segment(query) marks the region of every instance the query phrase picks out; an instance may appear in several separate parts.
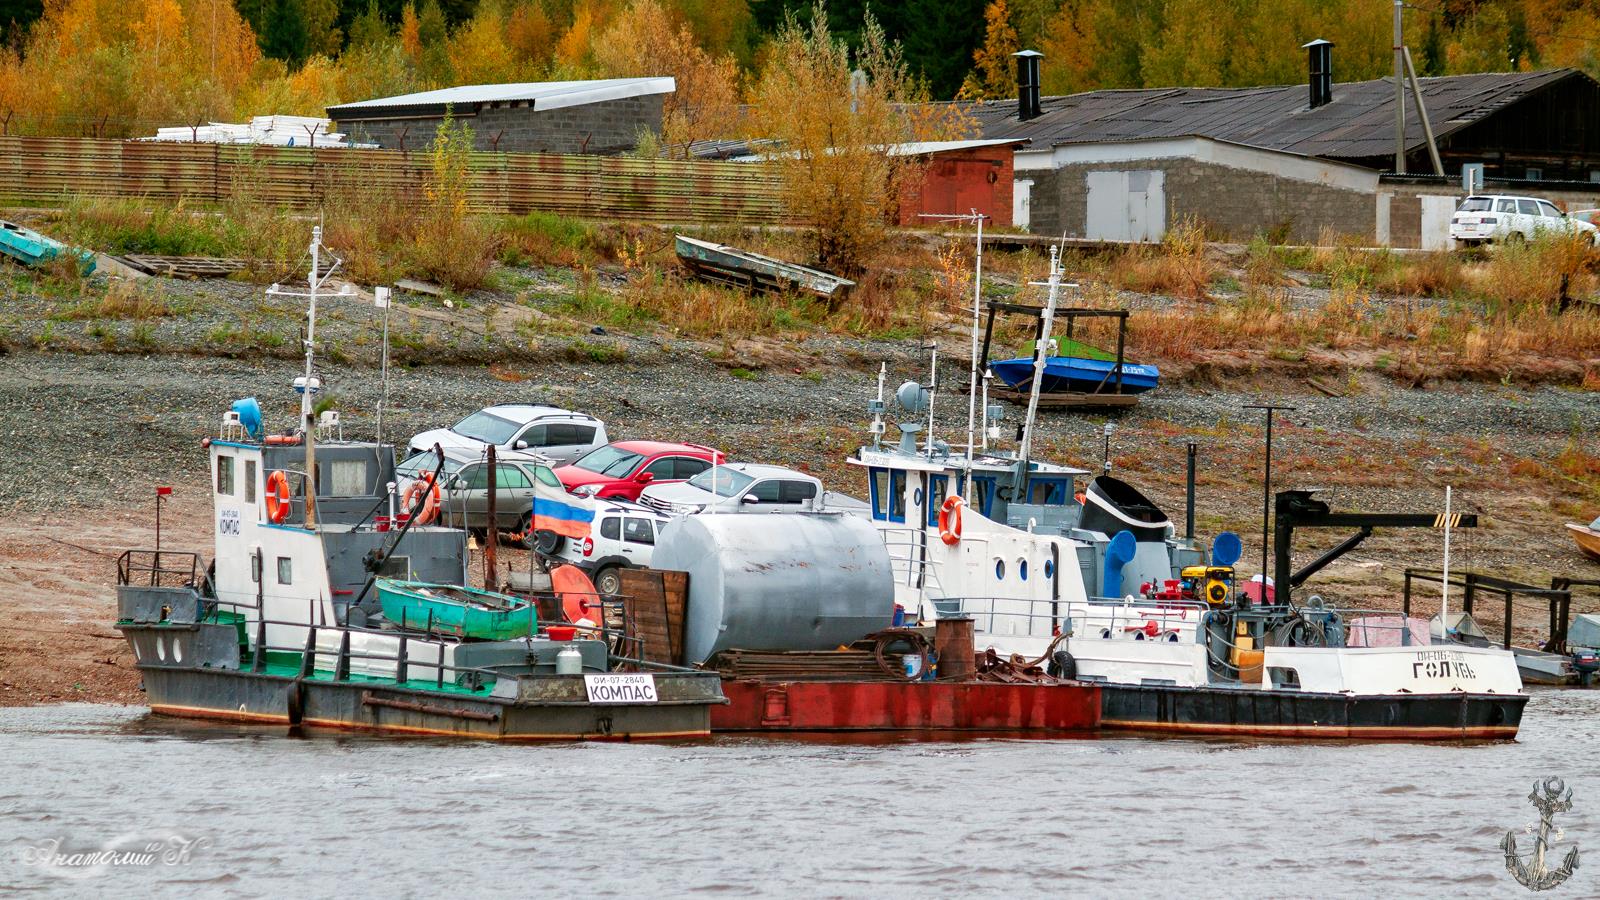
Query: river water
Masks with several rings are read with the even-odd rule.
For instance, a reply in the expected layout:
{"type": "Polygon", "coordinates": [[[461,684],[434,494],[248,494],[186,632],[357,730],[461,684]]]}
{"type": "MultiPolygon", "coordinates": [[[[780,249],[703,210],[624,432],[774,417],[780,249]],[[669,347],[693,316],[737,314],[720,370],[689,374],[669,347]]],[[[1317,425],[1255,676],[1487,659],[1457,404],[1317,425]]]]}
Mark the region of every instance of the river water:
{"type": "MultiPolygon", "coordinates": [[[[1522,896],[1502,864],[1501,836],[1538,821],[1527,796],[1536,778],[1561,775],[1573,789],[1573,810],[1557,818],[1569,842],[1600,855],[1600,691],[1537,692],[1516,742],[1464,745],[1311,743],[1104,736],[1059,741],[831,742],[727,737],[687,744],[506,746],[489,743],[331,736],[291,738],[278,729],[201,726],[150,717],[141,709],[86,705],[0,709],[0,896],[406,896],[479,897],[724,895],[922,897],[969,895],[1136,897],[1522,896]],[[132,854],[115,860],[78,856],[117,849],[132,854]]],[[[1600,896],[1600,864],[1588,863],[1551,896],[1600,896]]]]}

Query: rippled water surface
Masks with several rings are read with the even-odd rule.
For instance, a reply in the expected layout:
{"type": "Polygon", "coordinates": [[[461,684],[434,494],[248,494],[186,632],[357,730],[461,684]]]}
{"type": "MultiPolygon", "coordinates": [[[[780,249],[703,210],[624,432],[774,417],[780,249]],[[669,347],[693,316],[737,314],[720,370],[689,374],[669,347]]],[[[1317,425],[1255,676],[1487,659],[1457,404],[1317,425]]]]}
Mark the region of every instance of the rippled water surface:
{"type": "MultiPolygon", "coordinates": [[[[288,738],[280,730],[195,726],[120,707],[74,706],[0,710],[0,896],[22,891],[65,896],[658,896],[698,892],[779,896],[1226,896],[1523,896],[1504,870],[1500,838],[1537,819],[1526,797],[1535,779],[1558,774],[1573,788],[1574,810],[1558,819],[1570,841],[1600,858],[1600,692],[1538,692],[1516,743],[1470,745],[1334,744],[1099,737],[1079,740],[852,743],[740,738],[685,744],[523,746],[331,736],[288,738]],[[69,866],[47,864],[38,848],[53,846],[58,854],[174,847],[198,838],[184,861],[69,866]]],[[[1589,863],[1552,896],[1600,896],[1600,864],[1589,863]]]]}

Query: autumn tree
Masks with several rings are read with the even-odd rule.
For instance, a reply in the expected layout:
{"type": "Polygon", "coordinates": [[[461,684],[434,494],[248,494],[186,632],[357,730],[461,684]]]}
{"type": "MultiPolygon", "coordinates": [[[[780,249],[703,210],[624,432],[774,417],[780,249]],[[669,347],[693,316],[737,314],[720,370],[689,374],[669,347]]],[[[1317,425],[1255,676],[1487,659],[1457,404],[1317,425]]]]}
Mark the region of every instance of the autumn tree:
{"type": "Polygon", "coordinates": [[[1006,0],[992,0],[985,9],[986,30],[984,44],[973,53],[974,67],[967,75],[959,95],[971,99],[990,99],[1011,96],[1015,93],[1014,54],[1022,49],[1017,32],[1010,21],[1010,11],[1006,0]]]}
{"type": "Polygon", "coordinates": [[[810,228],[815,262],[848,277],[859,277],[882,241],[899,191],[918,171],[912,157],[892,153],[895,146],[913,138],[912,125],[898,105],[926,99],[925,85],[910,77],[899,46],[890,42],[870,15],[864,20],[860,49],[854,54],[830,31],[827,13],[820,3],[813,8],[807,26],[791,14],[768,50],[768,62],[751,95],[750,136],[778,141],[769,161],[781,175],[790,211],[810,228]]]}
{"type": "Polygon", "coordinates": [[[675,150],[686,154],[690,141],[731,135],[737,131],[739,111],[736,63],[731,53],[716,57],[701,47],[687,24],[675,21],[658,0],[635,0],[602,34],[595,44],[595,61],[602,75],[609,77],[641,77],[669,75],[675,77],[675,91],[664,99],[662,140],[675,150]]]}

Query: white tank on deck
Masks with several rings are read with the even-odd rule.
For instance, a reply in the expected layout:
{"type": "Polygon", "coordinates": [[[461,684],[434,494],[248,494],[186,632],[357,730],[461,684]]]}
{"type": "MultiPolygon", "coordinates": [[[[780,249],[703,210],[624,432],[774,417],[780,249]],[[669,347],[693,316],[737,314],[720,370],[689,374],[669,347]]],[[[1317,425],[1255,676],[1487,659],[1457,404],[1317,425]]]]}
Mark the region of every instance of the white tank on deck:
{"type": "Polygon", "coordinates": [[[686,662],[699,663],[721,649],[780,650],[828,650],[893,624],[894,584],[887,548],[869,520],[855,515],[783,513],[779,514],[699,514],[676,519],[663,528],[653,552],[651,568],[689,572],[684,642],[686,662]]]}

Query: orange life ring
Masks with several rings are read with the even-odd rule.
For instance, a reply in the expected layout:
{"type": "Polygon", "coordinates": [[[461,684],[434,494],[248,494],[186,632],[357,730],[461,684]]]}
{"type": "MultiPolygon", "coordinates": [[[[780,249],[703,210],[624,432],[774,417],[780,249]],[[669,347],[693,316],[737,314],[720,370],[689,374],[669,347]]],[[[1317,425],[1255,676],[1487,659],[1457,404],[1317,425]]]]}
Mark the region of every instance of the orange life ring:
{"type": "Polygon", "coordinates": [[[946,545],[955,546],[961,539],[961,512],[964,502],[960,495],[953,494],[947,498],[941,507],[938,517],[938,526],[941,539],[946,545]]]}
{"type": "Polygon", "coordinates": [[[425,497],[422,508],[414,517],[414,523],[420,525],[430,524],[437,515],[441,498],[440,487],[435,483],[432,472],[422,472],[407,488],[402,498],[401,508],[408,513],[413,508],[419,497],[425,497]]]}
{"type": "Polygon", "coordinates": [[[287,518],[291,508],[291,493],[286,473],[281,470],[274,470],[268,474],[265,485],[266,514],[269,522],[275,524],[281,523],[287,518]]]}

